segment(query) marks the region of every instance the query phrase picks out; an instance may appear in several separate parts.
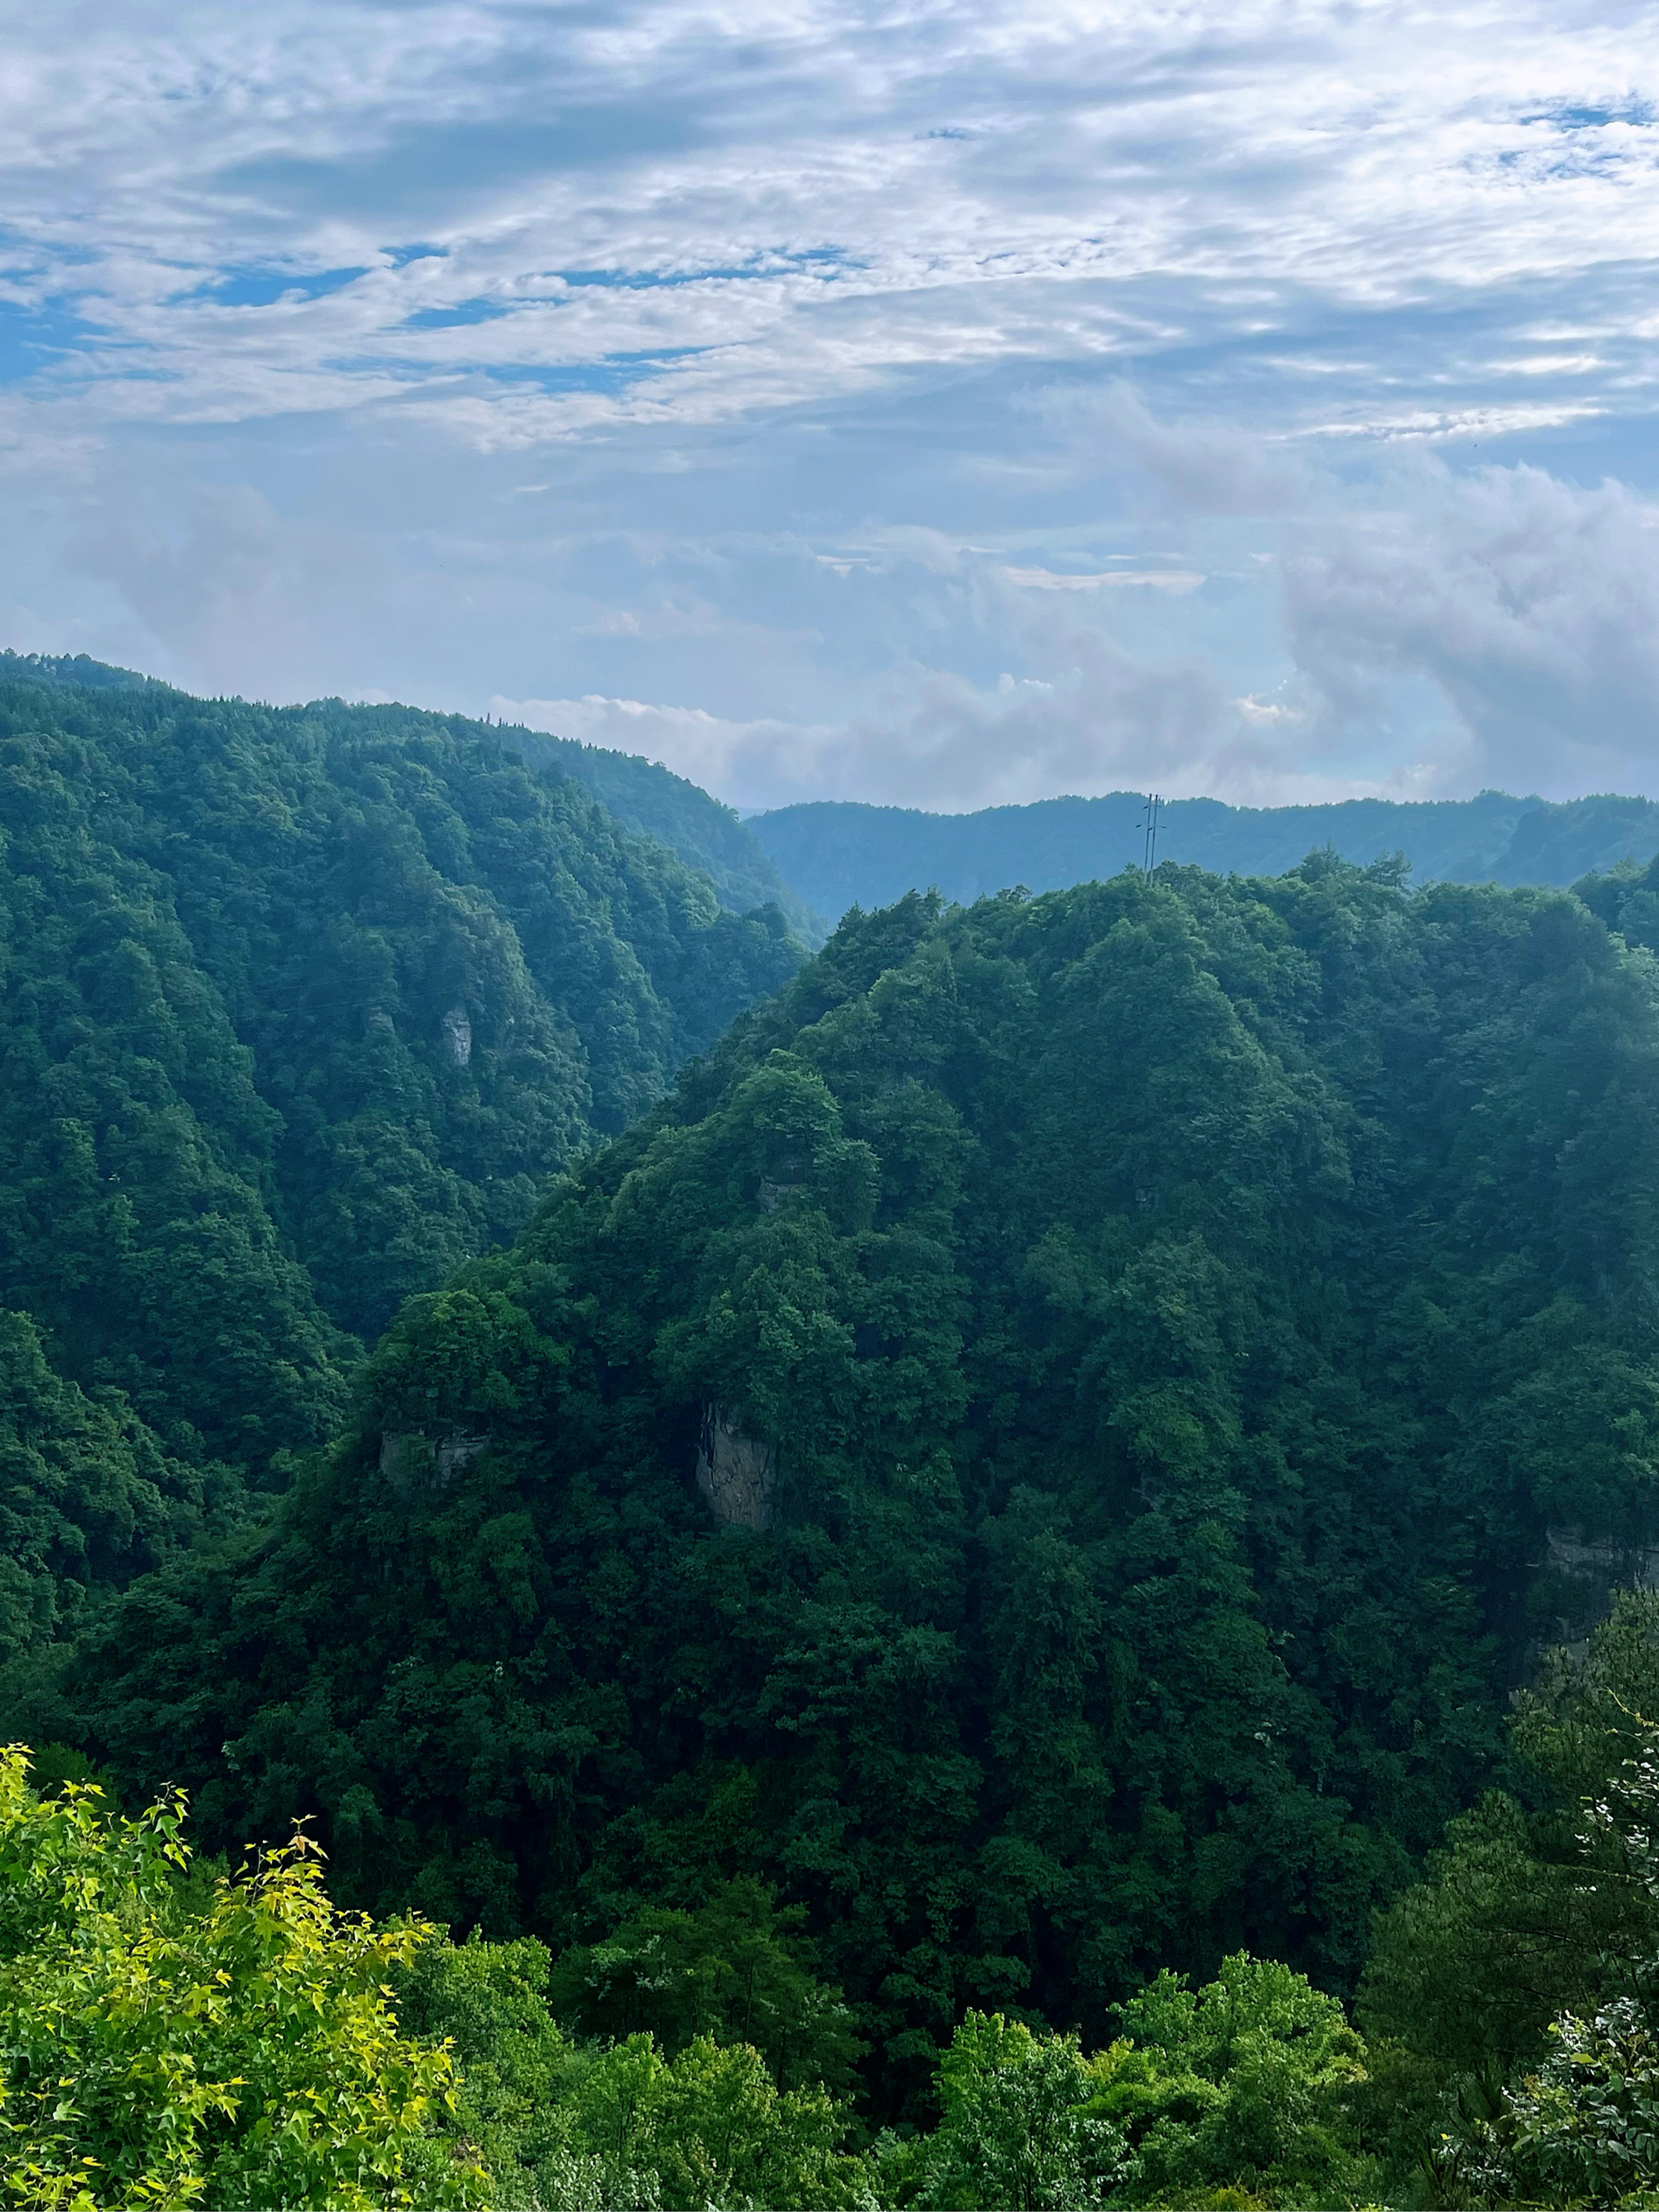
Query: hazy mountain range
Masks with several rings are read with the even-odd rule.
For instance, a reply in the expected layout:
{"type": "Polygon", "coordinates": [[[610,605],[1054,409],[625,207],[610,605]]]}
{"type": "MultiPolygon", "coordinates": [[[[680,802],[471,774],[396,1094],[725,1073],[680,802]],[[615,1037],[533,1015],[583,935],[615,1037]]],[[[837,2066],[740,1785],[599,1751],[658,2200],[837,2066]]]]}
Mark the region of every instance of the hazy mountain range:
{"type": "MultiPolygon", "coordinates": [[[[1227,874],[1279,875],[1323,847],[1358,865],[1403,852],[1415,880],[1567,885],[1588,872],[1659,853],[1659,807],[1645,799],[1597,795],[1559,805],[1489,791],[1470,799],[1402,803],[1365,798],[1332,805],[1249,809],[1202,798],[1173,800],[1159,809],[1156,858],[1227,874]]],[[[962,903],[1020,883],[1037,892],[1110,876],[1143,860],[1146,799],[1142,793],[1117,793],[1097,798],[1067,797],[958,815],[836,802],[804,804],[752,817],[745,825],[794,893],[831,920],[856,902],[868,910],[888,904],[909,889],[933,887],[962,903]]]]}
{"type": "MultiPolygon", "coordinates": [[[[807,802],[741,818],[732,808],[657,762],[508,724],[495,726],[497,739],[534,767],[554,768],[584,786],[623,827],[665,846],[709,878],[720,906],[735,914],[775,903],[798,939],[814,946],[852,905],[878,909],[913,890],[934,888],[959,903],[1020,884],[1035,893],[1109,877],[1144,860],[1146,796],[1137,792],[1053,799],[954,815],[848,802],[807,802]]],[[[1164,801],[1158,811],[1156,859],[1224,874],[1279,875],[1319,848],[1361,865],[1403,853],[1414,880],[1568,885],[1589,872],[1659,854],[1659,805],[1644,798],[1601,793],[1559,804],[1488,790],[1468,800],[1394,801],[1367,798],[1322,805],[1246,808],[1202,797],[1164,801]]],[[[0,653],[0,673],[104,690],[156,686],[153,678],[82,657],[22,656],[0,653]]]]}

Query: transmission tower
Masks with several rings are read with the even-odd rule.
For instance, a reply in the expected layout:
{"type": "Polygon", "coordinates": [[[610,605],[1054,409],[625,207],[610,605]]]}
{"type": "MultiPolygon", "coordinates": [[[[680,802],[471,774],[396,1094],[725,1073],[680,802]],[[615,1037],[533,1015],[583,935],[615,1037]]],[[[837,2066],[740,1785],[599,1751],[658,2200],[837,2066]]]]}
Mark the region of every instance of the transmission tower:
{"type": "Polygon", "coordinates": [[[1155,868],[1158,817],[1164,800],[1159,794],[1150,793],[1146,795],[1143,815],[1143,873],[1149,878],[1155,868]]]}

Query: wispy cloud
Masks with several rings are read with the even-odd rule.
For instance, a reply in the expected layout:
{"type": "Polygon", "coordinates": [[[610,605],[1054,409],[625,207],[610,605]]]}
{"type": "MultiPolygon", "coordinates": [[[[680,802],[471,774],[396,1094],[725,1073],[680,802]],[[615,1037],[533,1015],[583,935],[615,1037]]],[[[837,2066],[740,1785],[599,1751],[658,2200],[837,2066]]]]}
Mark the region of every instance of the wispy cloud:
{"type": "Polygon", "coordinates": [[[245,9],[81,3],[13,25],[0,98],[0,166],[17,288],[30,306],[80,316],[82,343],[38,373],[80,398],[139,378],[151,411],[176,419],[384,403],[417,391],[478,435],[481,388],[522,434],[575,434],[665,408],[700,422],[726,407],[807,401],[924,362],[1137,360],[1181,345],[1239,344],[1321,410],[1332,379],[1351,386],[1342,418],[1394,420],[1404,393],[1377,407],[1376,371],[1416,388],[1522,374],[1624,407],[1649,373],[1631,343],[1639,288],[1609,297],[1659,242],[1646,9],[1298,4],[1018,8],[988,0],[946,10],[623,0],[599,13],[522,0],[400,7],[274,0],[252,32],[245,9]],[[1548,350],[1516,343],[1541,289],[1595,307],[1595,347],[1548,350]],[[588,373],[582,388],[521,388],[536,370],[588,373]]]}
{"type": "Polygon", "coordinates": [[[0,471],[12,508],[0,589],[12,642],[102,649],[214,686],[533,701],[576,729],[652,746],[749,804],[823,790],[957,805],[1133,779],[1243,795],[1463,779],[1655,778],[1642,702],[1659,594],[1647,506],[1659,234],[1659,7],[1419,0],[964,1],[946,9],[851,1],[273,0],[255,16],[222,0],[68,0],[13,22],[0,82],[0,471]]]}

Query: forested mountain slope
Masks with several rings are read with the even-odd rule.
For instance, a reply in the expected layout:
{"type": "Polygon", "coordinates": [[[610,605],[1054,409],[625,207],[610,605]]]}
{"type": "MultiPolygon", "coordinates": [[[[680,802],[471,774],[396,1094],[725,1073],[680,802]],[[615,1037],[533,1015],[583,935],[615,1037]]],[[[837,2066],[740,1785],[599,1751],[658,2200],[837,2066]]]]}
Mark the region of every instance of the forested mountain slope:
{"type": "MultiPolygon", "coordinates": [[[[623,827],[655,841],[708,877],[722,907],[743,915],[769,903],[776,904],[803,944],[819,945],[827,933],[825,924],[785,884],[771,859],[730,807],[659,763],[514,725],[490,724],[497,741],[536,769],[550,768],[584,786],[623,827]]],[[[23,675],[42,683],[99,690],[131,690],[155,686],[156,679],[85,656],[23,655],[0,650],[0,675],[23,675]]],[[[338,701],[315,702],[306,712],[333,720],[342,706],[338,701]]],[[[428,717],[450,728],[478,732],[480,726],[457,717],[428,717]]],[[[385,725],[397,722],[408,710],[396,708],[371,709],[385,725]]]]}
{"type": "MultiPolygon", "coordinates": [[[[1170,801],[1160,810],[1158,857],[1220,872],[1275,874],[1295,866],[1310,849],[1326,848],[1361,866],[1403,850],[1417,879],[1567,885],[1586,872],[1659,853],[1659,808],[1644,798],[1593,797],[1559,805],[1489,791],[1471,800],[1406,803],[1365,799],[1321,805],[1239,809],[1207,798],[1170,801]]],[[[1144,858],[1145,800],[1140,793],[1119,793],[1096,799],[1063,798],[954,816],[839,802],[805,803],[751,817],[745,825],[805,902],[832,919],[854,903],[873,909],[929,885],[963,902],[1019,884],[1038,892],[1112,875],[1144,858]]]]}
{"type": "Polygon", "coordinates": [[[625,827],[656,840],[708,876],[723,906],[741,914],[769,902],[776,903],[794,933],[805,944],[820,945],[828,928],[814,910],[786,884],[772,858],[732,810],[702,789],[658,763],[511,725],[499,725],[501,740],[534,766],[550,766],[585,785],[625,827]]]}
{"type": "Polygon", "coordinates": [[[98,1477],[49,1474],[35,1416],[0,1419],[0,1454],[15,1444],[40,1514],[68,1515],[88,1548],[77,1565],[54,1536],[57,1575],[96,1574],[125,1525],[131,1559],[143,1563],[145,1531],[198,1526],[227,1462],[269,1482],[278,1455],[323,1441],[343,1414],[345,1370],[406,1297],[522,1226],[547,1176],[650,1105],[683,1061],[792,973],[799,956],[775,908],[745,918],[721,910],[708,880],[624,828],[575,781],[530,769],[479,725],[396,708],[270,708],[198,699],[93,665],[19,663],[0,671],[0,1309],[32,1318],[16,1387],[52,1402],[49,1432],[126,1438],[98,1477]]]}
{"type": "Polygon", "coordinates": [[[474,1263],[405,1310],[374,1357],[343,1442],[297,1480],[267,1522],[136,1583],[13,1725],[72,1735],[136,1789],[187,1782],[209,1844],[278,1832],[294,1811],[318,1813],[343,1897],[566,1941],[604,1936],[646,1905],[700,1906],[752,1876],[800,1906],[869,2043],[878,2109],[899,2110],[966,2004],[1014,2004],[1103,2036],[1111,2007],[1160,1964],[1206,1970],[1241,1943],[1345,1985],[1364,1958],[1371,1915],[1500,1765],[1509,1692],[1538,1639],[1576,1631],[1585,1594],[1548,1563],[1552,1526],[1620,1546],[1651,1538],[1659,1425],[1659,989],[1654,969],[1566,894],[1446,887],[1408,896],[1390,872],[1315,859],[1278,881],[1221,881],[1188,868],[951,911],[918,897],[845,923],[822,955],[544,1205],[510,1255],[474,1263]]]}

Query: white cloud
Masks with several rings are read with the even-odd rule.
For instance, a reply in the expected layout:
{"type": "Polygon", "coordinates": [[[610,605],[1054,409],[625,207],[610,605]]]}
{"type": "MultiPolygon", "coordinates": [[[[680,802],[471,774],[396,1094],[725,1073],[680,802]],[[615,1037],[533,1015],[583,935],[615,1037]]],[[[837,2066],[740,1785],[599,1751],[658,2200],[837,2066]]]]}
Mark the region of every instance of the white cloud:
{"type": "Polygon", "coordinates": [[[1615,483],[1580,489],[1534,468],[1486,469],[1462,477],[1425,461],[1400,486],[1411,503],[1358,526],[1348,520],[1313,530],[1283,568],[1290,641],[1301,667],[1317,687],[1333,735],[1376,719],[1390,684],[1425,678],[1440,690],[1467,738],[1449,776],[1562,795],[1590,788],[1652,789],[1659,781],[1659,511],[1615,483]]]}
{"type": "Polygon", "coordinates": [[[1249,790],[1270,756],[1249,737],[1212,671],[1198,661],[1145,665],[1092,635],[1077,641],[1084,656],[1055,683],[1004,677],[983,689],[940,670],[915,669],[892,681],[871,712],[830,726],[733,721],[694,709],[601,697],[560,701],[495,699],[491,709],[507,720],[657,759],[749,810],[817,798],[855,798],[947,811],[1029,800],[1057,792],[1099,793],[1156,781],[1173,792],[1230,787],[1249,790]]]}
{"type": "Polygon", "coordinates": [[[1048,590],[1084,591],[1104,587],[1147,587],[1183,594],[1200,586],[1206,580],[1202,572],[1179,568],[1162,569],[1143,568],[1114,570],[1092,573],[1059,573],[1039,568],[1005,567],[1001,574],[1012,583],[1021,587],[1048,590]]]}
{"type": "Polygon", "coordinates": [[[1647,503],[1659,210],[1659,6],[1619,0],[982,0],[896,9],[866,0],[612,0],[602,12],[531,0],[274,0],[257,15],[215,0],[70,0],[11,23],[1,82],[0,593],[12,644],[98,650],[205,687],[534,704],[577,733],[660,754],[745,805],[822,793],[957,805],[1127,782],[1243,796],[1655,779],[1646,720],[1659,614],[1647,503]]]}
{"type": "MultiPolygon", "coordinates": [[[[684,0],[617,0],[601,19],[538,0],[273,0],[257,24],[222,0],[81,0],[12,24],[0,98],[0,176],[12,225],[14,293],[70,307],[82,319],[57,380],[80,405],[191,421],[422,400],[484,441],[588,434],[606,423],[688,420],[859,392],[872,375],[1005,361],[1121,364],[1170,349],[1245,343],[1290,385],[1349,388],[1342,420],[1388,420],[1436,385],[1520,374],[1563,386],[1561,404],[1621,408],[1652,375],[1636,337],[1644,288],[1597,299],[1594,349],[1518,351],[1519,320],[1539,321],[1537,287],[1582,306],[1597,292],[1590,272],[1632,269],[1659,250],[1650,7],[1298,3],[1030,8],[1003,0],[897,12],[862,0],[704,9],[684,0]]],[[[1147,425],[1148,459],[1178,482],[1183,453],[1147,425]]]]}
{"type": "Polygon", "coordinates": [[[1336,495],[1285,526],[1279,557],[1261,562],[1237,584],[1245,625],[1271,635],[1277,680],[1240,691],[1224,684],[1225,642],[1207,652],[1174,650],[1128,604],[1185,599],[1202,572],[1132,568],[1054,574],[933,552],[926,572],[894,562],[884,581],[940,627],[950,599],[971,608],[982,632],[1020,641],[1029,672],[975,682],[939,666],[891,669],[857,710],[818,721],[739,717],[599,696],[563,701],[496,699],[495,711],[590,741],[648,753],[749,808],[816,797],[857,797],[949,810],[1146,785],[1260,804],[1376,792],[1420,797],[1490,785],[1558,795],[1592,788],[1659,788],[1659,510],[1613,483],[1582,489],[1528,466],[1461,472],[1421,457],[1377,484],[1364,513],[1336,495]],[[1113,590],[1175,578],[1179,593],[1113,590]]]}

